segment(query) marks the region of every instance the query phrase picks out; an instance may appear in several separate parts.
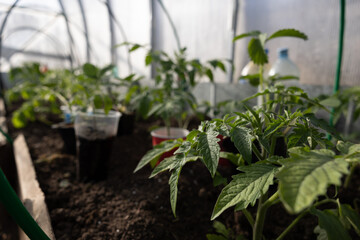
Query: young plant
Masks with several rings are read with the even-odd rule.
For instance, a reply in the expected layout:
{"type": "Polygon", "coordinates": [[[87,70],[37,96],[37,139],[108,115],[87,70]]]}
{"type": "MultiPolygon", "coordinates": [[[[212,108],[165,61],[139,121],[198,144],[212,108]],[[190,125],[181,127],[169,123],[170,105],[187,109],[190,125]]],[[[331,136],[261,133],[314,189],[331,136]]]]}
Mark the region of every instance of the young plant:
{"type": "Polygon", "coordinates": [[[284,115],[261,109],[248,108],[248,111],[202,123],[198,130],[193,130],[188,136],[186,140],[179,139],[175,141],[164,142],[147,153],[139,163],[135,171],[137,171],[149,162],[159,157],[162,153],[178,147],[175,155],[162,161],[153,171],[150,178],[164,171],[170,171],[171,175],[169,180],[170,190],[170,201],[174,215],[176,214],[177,186],[181,171],[187,162],[199,160],[208,168],[211,176],[215,176],[220,156],[226,158],[238,166],[239,173],[233,176],[233,180],[223,188],[215,205],[212,215],[212,219],[217,218],[222,212],[231,207],[235,207],[235,211],[243,211],[253,229],[253,239],[262,239],[267,209],[274,205],[280,203],[292,214],[298,214],[297,218],[284,231],[277,239],[282,239],[302,217],[309,213],[318,217],[321,231],[329,237],[334,229],[339,232],[338,239],[349,239],[349,235],[346,229],[354,228],[358,232],[360,226],[354,223],[360,220],[355,210],[347,204],[343,204],[339,198],[326,196],[326,192],[329,185],[341,186],[341,178],[349,173],[349,164],[353,162],[360,162],[360,145],[355,145],[339,141],[336,147],[339,154],[329,149],[335,146],[326,138],[325,129],[330,130],[334,138],[342,139],[325,122],[318,119],[311,113],[299,110],[291,112],[284,110],[284,115]],[[238,150],[238,154],[220,152],[220,148],[217,143],[219,134],[229,137],[238,150]],[[332,203],[335,210],[318,210],[324,203],[332,203]],[[257,212],[255,217],[250,214],[248,209],[257,205],[257,212]],[[274,185],[275,190],[269,190],[270,185],[274,185]]]}
{"type": "Polygon", "coordinates": [[[106,112],[110,110],[112,106],[112,100],[106,93],[104,88],[110,84],[107,82],[109,70],[113,69],[111,65],[104,68],[100,69],[93,65],[88,63],[84,64],[81,69],[73,70],[69,70],[65,69],[40,71],[40,66],[37,62],[30,64],[26,64],[22,67],[15,68],[10,71],[10,80],[17,82],[12,88],[6,91],[6,98],[9,103],[19,100],[23,101],[19,109],[15,110],[13,114],[12,121],[13,125],[18,128],[25,127],[28,121],[34,121],[38,119],[48,123],[46,117],[49,112],[56,115],[61,115],[62,111],[59,107],[64,106],[70,111],[74,105],[80,108],[85,108],[88,106],[93,106],[93,108],[103,108],[106,112]]]}
{"type": "MultiPolygon", "coordinates": [[[[243,76],[240,78],[248,79],[251,84],[259,87],[259,92],[261,92],[278,81],[293,79],[297,77],[291,76],[274,76],[265,80],[264,75],[264,65],[268,63],[268,57],[266,53],[265,46],[266,43],[273,39],[281,37],[293,37],[305,40],[307,40],[307,36],[303,33],[295,29],[282,29],[275,32],[269,36],[265,33],[261,33],[260,31],[254,31],[246,33],[237,36],[232,40],[235,41],[247,37],[251,37],[251,38],[248,44],[248,52],[249,56],[253,63],[257,65],[259,70],[258,74],[243,76]]],[[[264,101],[261,95],[259,98],[259,105],[263,105],[264,101]]],[[[267,102],[269,99],[266,99],[267,102]]],[[[265,96],[269,97],[268,95],[265,96]]]]}
{"type": "MultiPolygon", "coordinates": [[[[179,127],[186,128],[190,118],[189,111],[193,114],[197,114],[197,105],[196,100],[192,93],[193,88],[195,87],[201,77],[207,76],[211,82],[214,80],[213,71],[218,68],[225,72],[226,71],[224,63],[219,60],[211,60],[203,64],[197,59],[187,59],[186,52],[186,47],[174,52],[174,58],[162,51],[152,50],[153,49],[148,50],[145,60],[147,66],[152,64],[156,67],[155,80],[155,87],[149,88],[147,96],[150,101],[150,108],[148,113],[148,117],[152,116],[156,116],[162,119],[169,132],[171,124],[171,120],[175,119],[179,127]]],[[[139,48],[143,48],[146,47],[138,44],[124,43],[120,45],[130,45],[130,51],[134,51],[139,48]]]]}

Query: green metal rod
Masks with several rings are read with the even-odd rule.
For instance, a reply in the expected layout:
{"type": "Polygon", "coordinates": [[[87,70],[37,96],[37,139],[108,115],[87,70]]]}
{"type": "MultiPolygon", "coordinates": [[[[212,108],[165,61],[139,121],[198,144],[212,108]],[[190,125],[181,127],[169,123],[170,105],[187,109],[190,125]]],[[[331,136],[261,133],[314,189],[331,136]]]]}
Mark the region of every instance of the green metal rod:
{"type": "Polygon", "coordinates": [[[22,229],[29,238],[33,240],[51,240],[43,231],[29,213],[24,206],[10,185],[5,176],[3,172],[0,167],[0,201],[4,206],[5,208],[15,221],[22,229]]]}
{"type": "MultiPolygon", "coordinates": [[[[333,93],[337,93],[339,89],[340,85],[341,73],[342,60],[343,52],[343,45],[345,26],[345,17],[346,1],[344,0],[340,0],[340,20],[339,39],[338,53],[337,66],[335,80],[334,84],[333,93]]],[[[330,119],[330,125],[332,126],[334,125],[333,120],[334,122],[334,109],[333,107],[331,112],[330,119]]]]}
{"type": "Polygon", "coordinates": [[[0,126],[0,133],[6,138],[7,142],[11,144],[12,146],[13,144],[13,139],[10,137],[11,136],[6,133],[5,132],[0,126]]]}

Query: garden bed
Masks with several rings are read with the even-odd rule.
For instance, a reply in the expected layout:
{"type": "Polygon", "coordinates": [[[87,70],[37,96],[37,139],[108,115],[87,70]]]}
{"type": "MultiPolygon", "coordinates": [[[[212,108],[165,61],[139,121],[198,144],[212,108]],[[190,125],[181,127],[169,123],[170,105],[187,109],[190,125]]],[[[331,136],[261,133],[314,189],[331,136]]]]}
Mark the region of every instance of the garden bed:
{"type": "MultiPolygon", "coordinates": [[[[162,174],[148,180],[151,171],[150,167],[133,174],[135,168],[140,159],[151,148],[151,138],[148,129],[155,123],[147,122],[140,122],[132,135],[117,137],[114,143],[107,180],[98,182],[84,183],[76,181],[75,156],[67,155],[62,153],[63,142],[57,132],[44,124],[33,123],[21,131],[26,137],[35,166],[41,188],[44,192],[56,239],[202,239],[206,239],[206,234],[214,232],[210,219],[213,207],[222,187],[214,188],[208,170],[200,163],[189,164],[184,168],[179,181],[179,193],[176,218],[172,215],[169,199],[168,173],[162,174]]],[[[273,239],[282,232],[294,217],[288,215],[280,204],[270,208],[267,216],[269,225],[265,225],[265,234],[269,239],[273,239]]],[[[233,229],[238,234],[243,234],[249,238],[251,229],[243,215],[228,210],[217,219],[233,229]]],[[[309,216],[302,219],[298,225],[289,234],[286,239],[316,239],[313,229],[318,224],[315,217],[309,216]]],[[[347,201],[351,202],[357,197],[360,186],[359,168],[356,170],[350,190],[339,194],[347,194],[347,201]]],[[[221,171],[229,177],[234,169],[224,167],[221,171]]],[[[13,135],[17,135],[19,131],[13,129],[13,135]]]]}

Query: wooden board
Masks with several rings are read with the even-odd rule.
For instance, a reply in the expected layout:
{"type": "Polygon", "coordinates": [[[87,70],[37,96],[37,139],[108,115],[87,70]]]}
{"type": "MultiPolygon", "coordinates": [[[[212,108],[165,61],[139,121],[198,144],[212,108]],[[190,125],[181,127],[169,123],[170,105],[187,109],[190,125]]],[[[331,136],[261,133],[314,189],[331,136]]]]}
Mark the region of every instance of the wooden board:
{"type": "MultiPolygon", "coordinates": [[[[19,135],[14,142],[14,152],[18,176],[19,188],[19,196],[21,200],[24,204],[27,209],[39,225],[50,238],[51,239],[55,239],[51,224],[50,218],[45,201],[45,196],[41,189],[37,180],[35,171],[25,139],[23,135],[19,135]]],[[[21,229],[19,235],[20,235],[19,239],[22,240],[29,239],[21,229]]]]}

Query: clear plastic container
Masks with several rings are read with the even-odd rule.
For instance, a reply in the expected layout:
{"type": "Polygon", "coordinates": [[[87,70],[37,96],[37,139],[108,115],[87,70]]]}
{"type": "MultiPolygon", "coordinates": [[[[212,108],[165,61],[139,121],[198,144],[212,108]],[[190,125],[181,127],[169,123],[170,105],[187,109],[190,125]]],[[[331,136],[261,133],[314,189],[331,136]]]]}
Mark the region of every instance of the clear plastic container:
{"type": "Polygon", "coordinates": [[[77,178],[81,181],[93,181],[104,180],[107,176],[108,164],[111,154],[113,142],[117,133],[119,119],[121,115],[119,112],[111,111],[107,114],[102,111],[98,111],[88,113],[82,112],[77,112],[74,125],[75,129],[77,149],[77,178]]]}
{"type": "Polygon", "coordinates": [[[278,49],[278,57],[277,59],[272,66],[268,74],[270,78],[276,76],[281,77],[288,77],[292,76],[295,78],[289,78],[289,80],[292,79],[297,79],[300,77],[300,73],[298,68],[293,61],[289,58],[288,53],[288,48],[282,48],[278,49]]]}
{"type": "Polygon", "coordinates": [[[90,140],[100,139],[104,139],[116,136],[118,127],[118,123],[121,115],[120,112],[115,111],[111,111],[106,115],[103,110],[97,110],[94,112],[77,112],[75,119],[75,126],[74,124],[76,136],[84,138],[90,140]]]}

